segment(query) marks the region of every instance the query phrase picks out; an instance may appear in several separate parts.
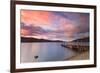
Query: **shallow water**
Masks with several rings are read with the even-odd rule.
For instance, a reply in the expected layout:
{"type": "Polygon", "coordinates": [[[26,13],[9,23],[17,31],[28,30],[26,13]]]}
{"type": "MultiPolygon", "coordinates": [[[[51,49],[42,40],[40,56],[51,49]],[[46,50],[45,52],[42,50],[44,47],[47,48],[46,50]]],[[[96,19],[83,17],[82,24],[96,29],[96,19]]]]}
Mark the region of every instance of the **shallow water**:
{"type": "Polygon", "coordinates": [[[40,62],[55,61],[62,61],[73,56],[74,55],[76,54],[71,50],[67,48],[62,47],[61,44],[64,44],[61,42],[41,42],[43,43],[39,42],[40,43],[36,42],[38,43],[21,43],[21,60],[22,64],[24,62],[40,62]]]}

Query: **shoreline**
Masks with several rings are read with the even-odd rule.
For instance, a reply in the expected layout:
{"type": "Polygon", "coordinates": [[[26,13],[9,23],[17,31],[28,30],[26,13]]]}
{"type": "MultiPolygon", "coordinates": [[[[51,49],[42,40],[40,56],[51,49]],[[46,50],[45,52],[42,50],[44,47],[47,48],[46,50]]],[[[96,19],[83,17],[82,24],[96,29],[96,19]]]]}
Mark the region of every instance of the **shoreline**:
{"type": "Polygon", "coordinates": [[[68,59],[65,60],[85,60],[89,59],[89,51],[84,51],[86,52],[79,53],[76,55],[68,59]]]}

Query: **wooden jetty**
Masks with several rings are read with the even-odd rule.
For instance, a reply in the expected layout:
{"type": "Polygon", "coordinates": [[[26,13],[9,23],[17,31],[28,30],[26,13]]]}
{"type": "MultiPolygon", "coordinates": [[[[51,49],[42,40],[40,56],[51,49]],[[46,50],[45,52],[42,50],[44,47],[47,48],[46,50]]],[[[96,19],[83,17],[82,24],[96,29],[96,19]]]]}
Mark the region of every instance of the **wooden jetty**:
{"type": "Polygon", "coordinates": [[[84,42],[72,42],[70,43],[65,44],[65,43],[60,46],[67,48],[68,48],[76,52],[80,53],[86,51],[90,50],[89,49],[89,43],[87,42],[82,43],[84,42]]]}

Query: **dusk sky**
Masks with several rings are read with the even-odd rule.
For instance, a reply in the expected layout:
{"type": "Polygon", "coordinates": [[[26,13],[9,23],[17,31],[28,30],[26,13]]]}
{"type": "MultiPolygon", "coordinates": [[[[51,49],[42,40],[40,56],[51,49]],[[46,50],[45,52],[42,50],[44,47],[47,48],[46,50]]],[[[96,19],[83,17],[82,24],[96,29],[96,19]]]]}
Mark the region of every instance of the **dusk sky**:
{"type": "Polygon", "coordinates": [[[69,41],[79,38],[85,37],[89,36],[89,13],[84,13],[68,12],[62,12],[46,11],[42,11],[36,10],[38,11],[32,10],[34,11],[30,10],[21,10],[21,36],[26,37],[31,37],[41,39],[57,40],[69,41]]]}

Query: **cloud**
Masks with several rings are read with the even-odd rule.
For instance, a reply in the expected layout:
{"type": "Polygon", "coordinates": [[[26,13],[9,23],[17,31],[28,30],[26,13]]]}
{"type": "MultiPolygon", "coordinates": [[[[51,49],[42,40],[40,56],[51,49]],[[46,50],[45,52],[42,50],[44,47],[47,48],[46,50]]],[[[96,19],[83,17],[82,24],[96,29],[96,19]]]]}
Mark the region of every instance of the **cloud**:
{"type": "Polygon", "coordinates": [[[32,24],[37,25],[38,23],[38,26],[46,25],[44,26],[49,25],[50,25],[49,16],[50,18],[50,12],[46,11],[42,11],[32,10],[21,10],[21,22],[23,22],[27,24],[32,24]],[[41,23],[42,23],[42,24],[41,25],[41,23]]]}
{"type": "Polygon", "coordinates": [[[57,12],[53,13],[56,15],[57,20],[62,21],[60,22],[65,24],[62,26],[66,26],[71,29],[70,30],[72,29],[70,28],[74,26],[75,28],[73,31],[77,32],[74,30],[76,29],[78,34],[79,33],[89,32],[89,13],[85,13],[71,12],[57,12]],[[59,19],[58,20],[58,18],[59,18],[59,19]],[[60,20],[60,18],[61,18],[61,19],[60,20]],[[63,19],[62,20],[62,18],[63,18],[63,19]],[[68,25],[69,24],[71,25],[68,25]],[[68,27],[69,26],[71,27],[68,27]]]}
{"type": "Polygon", "coordinates": [[[45,11],[38,11],[26,10],[22,10],[21,13],[21,35],[28,36],[30,36],[40,38],[53,39],[53,40],[57,39],[62,40],[70,40],[78,38],[85,36],[89,36],[89,14],[87,13],[83,13],[67,12],[61,12],[45,11]]]}
{"type": "Polygon", "coordinates": [[[21,30],[23,34],[23,35],[27,36],[25,35],[30,36],[34,36],[34,34],[42,34],[46,33],[46,31],[40,27],[38,26],[33,26],[33,24],[27,25],[25,23],[21,23],[21,30]],[[24,30],[24,31],[23,32],[23,30],[24,30]],[[26,32],[27,32],[27,33],[26,34],[26,32]]]}

